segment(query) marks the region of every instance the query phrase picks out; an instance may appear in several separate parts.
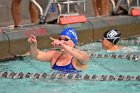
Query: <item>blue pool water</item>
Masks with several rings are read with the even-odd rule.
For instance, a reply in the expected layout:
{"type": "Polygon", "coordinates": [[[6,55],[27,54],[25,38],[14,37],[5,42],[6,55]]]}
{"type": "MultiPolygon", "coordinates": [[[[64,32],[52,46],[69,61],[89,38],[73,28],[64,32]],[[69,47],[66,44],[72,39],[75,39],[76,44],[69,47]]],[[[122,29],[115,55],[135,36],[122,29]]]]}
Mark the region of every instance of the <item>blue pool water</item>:
{"type": "MultiPolygon", "coordinates": [[[[9,79],[1,78],[0,81],[1,82],[0,87],[0,93],[60,93],[109,93],[140,93],[140,82],[138,81],[98,81],[80,80],[68,80],[60,79],[62,80],[40,79],[34,79],[30,78],[26,79],[9,79]]],[[[92,57],[90,60],[89,64],[89,68],[85,71],[82,72],[82,74],[89,74],[94,75],[92,74],[101,75],[140,75],[140,61],[136,61],[124,59],[103,58],[98,58],[92,57]]],[[[41,73],[45,72],[46,73],[51,73],[50,64],[46,62],[40,62],[33,60],[29,57],[25,57],[23,61],[19,60],[0,63],[0,71],[5,72],[20,72],[27,73],[25,72],[41,73]]],[[[136,46],[132,45],[125,48],[119,51],[115,52],[108,52],[102,49],[102,48],[101,44],[97,42],[98,43],[92,43],[81,46],[80,48],[90,53],[105,54],[133,54],[137,53],[138,54],[140,50],[140,46],[136,46]]]]}

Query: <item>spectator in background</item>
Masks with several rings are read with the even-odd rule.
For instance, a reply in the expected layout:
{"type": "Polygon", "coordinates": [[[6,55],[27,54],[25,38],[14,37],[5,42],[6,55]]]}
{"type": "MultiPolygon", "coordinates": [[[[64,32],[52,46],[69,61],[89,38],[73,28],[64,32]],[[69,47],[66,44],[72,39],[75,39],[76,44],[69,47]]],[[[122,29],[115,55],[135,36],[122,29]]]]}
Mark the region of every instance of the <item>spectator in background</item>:
{"type": "MultiPolygon", "coordinates": [[[[22,0],[12,0],[11,11],[13,17],[14,23],[14,27],[19,27],[20,25],[20,21],[21,23],[20,19],[21,11],[20,13],[21,8],[20,10],[22,0]]],[[[29,9],[31,18],[31,22],[34,23],[38,23],[39,17],[39,12],[37,7],[30,1],[29,5],[29,9]]]]}
{"type": "Polygon", "coordinates": [[[121,34],[118,30],[114,29],[112,29],[110,30],[105,32],[102,38],[102,44],[103,48],[104,48],[109,51],[114,51],[118,50],[122,48],[122,46],[117,45],[118,40],[119,41],[121,34]]]}
{"type": "Polygon", "coordinates": [[[95,15],[96,16],[105,16],[109,15],[109,0],[93,0],[93,4],[95,15]]]}
{"type": "Polygon", "coordinates": [[[102,16],[106,16],[109,15],[109,0],[101,0],[101,8],[100,13],[102,16]]]}
{"type": "Polygon", "coordinates": [[[99,0],[93,0],[93,4],[95,16],[99,16],[100,15],[99,10],[98,3],[99,5],[99,0]]]}

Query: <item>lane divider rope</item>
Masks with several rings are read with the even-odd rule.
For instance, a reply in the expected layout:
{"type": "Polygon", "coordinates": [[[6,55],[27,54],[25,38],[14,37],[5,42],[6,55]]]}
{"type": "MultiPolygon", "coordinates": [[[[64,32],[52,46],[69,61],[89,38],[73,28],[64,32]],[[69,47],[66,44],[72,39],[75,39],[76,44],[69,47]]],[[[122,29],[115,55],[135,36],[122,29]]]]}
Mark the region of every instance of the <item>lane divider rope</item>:
{"type": "Polygon", "coordinates": [[[99,54],[91,53],[90,55],[91,59],[92,57],[99,58],[107,58],[120,59],[124,59],[136,61],[140,61],[140,54],[99,54]]]}
{"type": "Polygon", "coordinates": [[[120,43],[123,43],[135,45],[140,45],[140,40],[121,40],[120,43]]]}
{"type": "Polygon", "coordinates": [[[21,72],[17,73],[13,72],[0,72],[0,78],[11,79],[24,79],[28,78],[37,79],[61,79],[76,80],[85,80],[100,81],[140,81],[140,77],[138,74],[137,76],[123,75],[116,76],[110,75],[90,75],[86,74],[84,75],[76,73],[65,73],[67,74],[59,73],[29,73],[31,72],[25,73],[21,72]]]}

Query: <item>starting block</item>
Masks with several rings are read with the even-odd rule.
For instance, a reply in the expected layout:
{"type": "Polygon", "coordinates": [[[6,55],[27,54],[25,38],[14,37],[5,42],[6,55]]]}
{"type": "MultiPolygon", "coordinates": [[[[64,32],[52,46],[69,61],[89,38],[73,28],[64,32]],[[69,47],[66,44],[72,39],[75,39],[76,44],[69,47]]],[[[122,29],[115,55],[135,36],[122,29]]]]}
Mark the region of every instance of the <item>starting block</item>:
{"type": "Polygon", "coordinates": [[[73,15],[71,16],[63,16],[59,17],[59,24],[62,25],[69,24],[80,23],[87,22],[87,20],[85,16],[86,15],[73,15]]]}
{"type": "Polygon", "coordinates": [[[129,14],[132,16],[140,16],[140,7],[131,7],[129,11],[129,14]]]}

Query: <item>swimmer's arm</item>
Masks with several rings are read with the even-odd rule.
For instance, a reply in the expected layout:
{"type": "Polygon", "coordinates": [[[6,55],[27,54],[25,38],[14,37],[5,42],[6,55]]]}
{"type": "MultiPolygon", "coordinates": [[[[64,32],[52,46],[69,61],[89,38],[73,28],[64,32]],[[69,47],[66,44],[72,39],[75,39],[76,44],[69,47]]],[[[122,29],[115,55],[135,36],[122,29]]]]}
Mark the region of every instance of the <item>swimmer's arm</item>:
{"type": "Polygon", "coordinates": [[[72,55],[74,56],[72,57],[76,57],[74,58],[78,59],[79,63],[82,64],[87,64],[87,63],[89,59],[89,55],[85,52],[75,48],[73,48],[64,44],[62,46],[65,50],[66,51],[72,55]]]}
{"type": "Polygon", "coordinates": [[[39,61],[45,62],[47,62],[45,61],[50,62],[55,52],[56,51],[46,51],[48,52],[40,51],[41,50],[37,49],[37,46],[30,46],[30,53],[32,58],[39,61]]]}
{"type": "MultiPolygon", "coordinates": [[[[79,50],[75,48],[73,48],[67,45],[60,41],[57,41],[57,44],[56,41],[54,45],[57,46],[59,46],[72,55],[74,56],[72,57],[75,57],[80,63],[85,65],[85,63],[86,65],[89,59],[89,56],[86,52],[79,50]]],[[[57,40],[55,39],[50,37],[51,40],[53,41],[57,40]]]]}
{"type": "Polygon", "coordinates": [[[56,51],[47,51],[49,52],[40,51],[37,47],[37,40],[35,36],[34,35],[30,35],[29,39],[28,37],[28,42],[30,45],[30,53],[34,60],[35,59],[41,61],[51,61],[52,58],[55,52],[56,51]]]}

